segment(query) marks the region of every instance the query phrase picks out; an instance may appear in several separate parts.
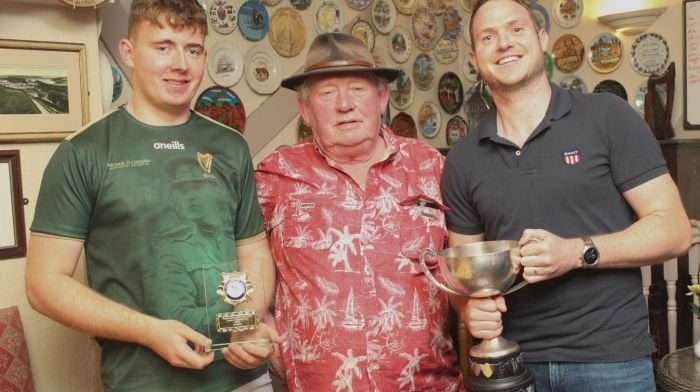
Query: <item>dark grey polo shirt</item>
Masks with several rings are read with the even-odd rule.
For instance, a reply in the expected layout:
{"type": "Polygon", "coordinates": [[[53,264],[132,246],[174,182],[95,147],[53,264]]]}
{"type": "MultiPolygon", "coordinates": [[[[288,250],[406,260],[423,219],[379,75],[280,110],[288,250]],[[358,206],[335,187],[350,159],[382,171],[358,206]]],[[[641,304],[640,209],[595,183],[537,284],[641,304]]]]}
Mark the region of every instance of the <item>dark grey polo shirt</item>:
{"type": "MultiPolygon", "coordinates": [[[[486,240],[519,239],[526,228],[541,228],[565,238],[622,231],[634,221],[634,213],[621,194],[667,172],[666,164],[657,142],[643,119],[626,102],[611,94],[577,94],[552,84],[553,94],[545,117],[521,149],[497,135],[495,110],[487,113],[477,128],[453,147],[448,155],[442,180],[443,199],[451,210],[447,214],[447,226],[452,231],[467,235],[484,233],[486,240]]],[[[520,343],[527,361],[562,361],[585,362],[620,361],[641,357],[655,351],[648,333],[646,304],[642,294],[640,270],[636,269],[609,269],[575,270],[559,278],[529,286],[506,297],[509,311],[504,316],[504,336],[520,343]]]]}

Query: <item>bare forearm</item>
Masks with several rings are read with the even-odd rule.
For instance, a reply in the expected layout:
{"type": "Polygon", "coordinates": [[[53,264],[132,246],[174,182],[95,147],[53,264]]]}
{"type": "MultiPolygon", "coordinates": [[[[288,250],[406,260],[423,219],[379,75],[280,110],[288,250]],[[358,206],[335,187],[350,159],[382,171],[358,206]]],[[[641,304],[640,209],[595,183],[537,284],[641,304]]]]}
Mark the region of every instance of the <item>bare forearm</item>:
{"type": "Polygon", "coordinates": [[[149,334],[154,318],[140,313],[128,307],[113,301],[99,294],[69,276],[42,276],[33,278],[26,289],[31,306],[43,314],[67,326],[93,336],[142,344],[145,337],[149,334]]]}
{"type": "Polygon", "coordinates": [[[689,220],[683,217],[676,217],[672,219],[666,216],[648,215],[621,232],[592,237],[601,254],[599,268],[621,268],[636,267],[659,263],[685,254],[690,244],[691,236],[689,220]]]}

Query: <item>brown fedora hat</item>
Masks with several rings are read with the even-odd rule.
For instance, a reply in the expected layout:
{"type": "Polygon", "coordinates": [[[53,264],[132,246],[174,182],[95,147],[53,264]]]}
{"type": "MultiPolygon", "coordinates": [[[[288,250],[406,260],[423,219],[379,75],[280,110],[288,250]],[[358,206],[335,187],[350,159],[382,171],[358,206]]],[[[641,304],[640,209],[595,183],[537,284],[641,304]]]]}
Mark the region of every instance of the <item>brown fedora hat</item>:
{"type": "Polygon", "coordinates": [[[390,82],[398,76],[399,70],[390,68],[377,67],[374,62],[374,58],[366,46],[358,39],[352,35],[341,33],[326,33],[318,36],[314,39],[310,46],[302,73],[284,79],[280,84],[286,88],[295,90],[310,76],[322,74],[354,72],[371,72],[390,82]]]}

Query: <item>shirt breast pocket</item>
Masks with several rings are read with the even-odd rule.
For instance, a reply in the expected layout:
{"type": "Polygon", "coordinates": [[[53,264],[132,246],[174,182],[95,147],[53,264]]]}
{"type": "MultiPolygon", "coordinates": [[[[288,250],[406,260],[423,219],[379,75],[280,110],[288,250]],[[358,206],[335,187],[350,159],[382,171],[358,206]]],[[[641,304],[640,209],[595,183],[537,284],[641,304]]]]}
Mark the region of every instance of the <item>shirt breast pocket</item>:
{"type": "MultiPolygon", "coordinates": [[[[446,238],[445,213],[448,209],[442,203],[433,198],[422,195],[405,198],[399,203],[400,217],[399,239],[401,248],[401,256],[407,258],[413,263],[417,263],[421,251],[428,248],[437,251],[443,249],[446,238]]],[[[437,263],[426,259],[426,263],[430,269],[437,268],[437,263]]],[[[416,266],[411,271],[420,271],[420,267],[416,266]]]]}
{"type": "Polygon", "coordinates": [[[318,197],[308,196],[286,197],[282,203],[281,221],[277,227],[273,228],[273,233],[279,236],[280,241],[285,248],[322,250],[331,247],[331,235],[329,230],[332,226],[333,218],[333,213],[328,200],[323,200],[318,197]]]}

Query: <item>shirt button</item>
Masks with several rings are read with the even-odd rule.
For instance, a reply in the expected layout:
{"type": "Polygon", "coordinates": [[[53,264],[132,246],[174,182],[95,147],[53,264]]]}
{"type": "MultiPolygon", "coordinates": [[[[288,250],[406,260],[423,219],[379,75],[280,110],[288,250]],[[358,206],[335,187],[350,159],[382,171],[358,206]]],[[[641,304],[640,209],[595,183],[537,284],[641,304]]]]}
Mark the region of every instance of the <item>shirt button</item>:
{"type": "Polygon", "coordinates": [[[516,156],[521,156],[522,152],[521,150],[517,150],[515,153],[516,156]]]}

